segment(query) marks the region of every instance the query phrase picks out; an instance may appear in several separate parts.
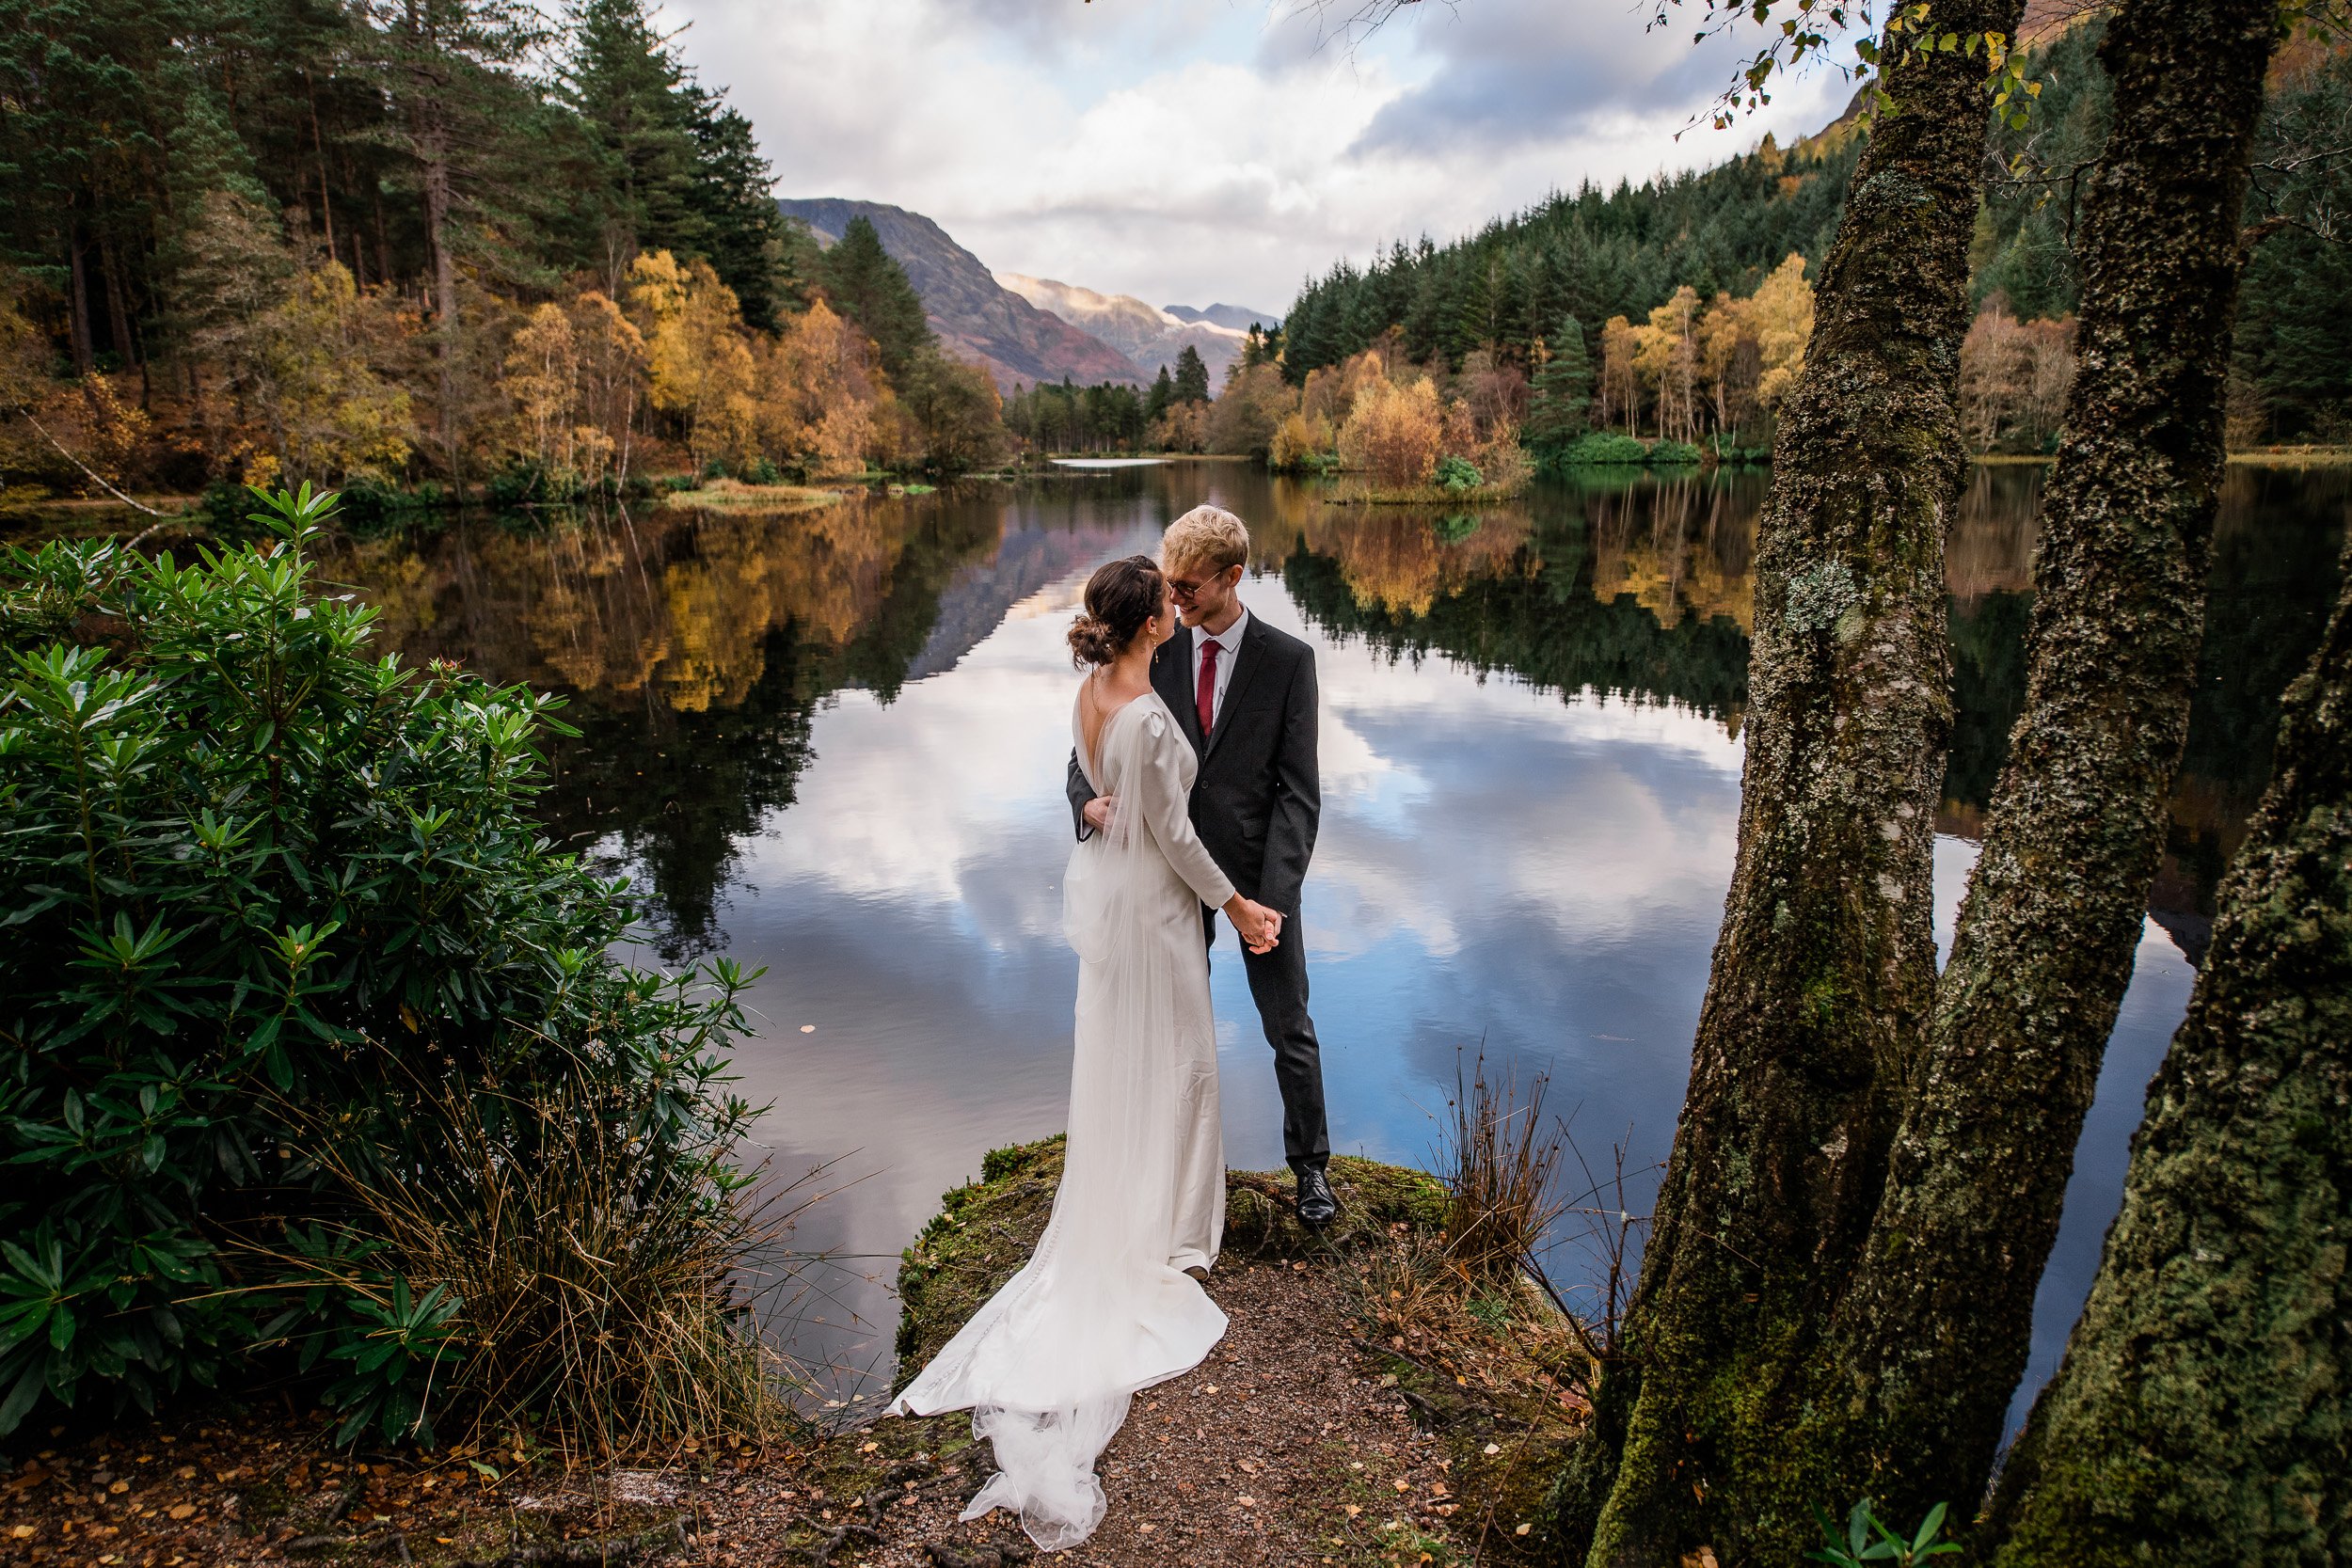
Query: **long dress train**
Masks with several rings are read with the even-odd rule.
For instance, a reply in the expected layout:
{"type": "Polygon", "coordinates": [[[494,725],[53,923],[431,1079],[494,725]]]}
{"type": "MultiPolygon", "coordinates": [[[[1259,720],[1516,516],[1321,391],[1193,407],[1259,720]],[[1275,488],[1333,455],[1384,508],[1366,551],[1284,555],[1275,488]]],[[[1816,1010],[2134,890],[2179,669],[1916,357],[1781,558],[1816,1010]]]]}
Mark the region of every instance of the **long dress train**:
{"type": "Polygon", "coordinates": [[[1017,1512],[1028,1535],[1045,1551],[1075,1546],[1097,1528],[1106,1504],[1093,1464],[1125,1418],[1133,1393],[1196,1367],[1225,1332],[1226,1317],[1182,1268],[1214,1259],[1223,1221],[1223,1169],[1201,904],[1222,905],[1233,888],[1199,843],[1187,813],[1198,760],[1162,699],[1149,692],[1109,716],[1090,760],[1073,714],[1080,761],[1096,791],[1120,800],[1112,826],[1077,845],[1065,878],[1065,930],[1080,959],[1066,1166],[1046,1227],[1028,1263],[988,1301],[892,1403],[893,1411],[922,1415],[970,1406],[976,1436],[992,1441],[999,1469],[962,1513],[968,1520],[999,1506],[1017,1512]]]}

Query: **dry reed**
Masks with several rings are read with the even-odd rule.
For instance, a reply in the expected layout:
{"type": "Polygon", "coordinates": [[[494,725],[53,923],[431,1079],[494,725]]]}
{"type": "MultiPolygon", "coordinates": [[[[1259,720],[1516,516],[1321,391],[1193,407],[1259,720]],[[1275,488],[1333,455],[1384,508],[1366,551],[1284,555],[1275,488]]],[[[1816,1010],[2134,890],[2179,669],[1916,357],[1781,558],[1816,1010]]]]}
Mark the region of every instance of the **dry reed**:
{"type": "Polygon", "coordinates": [[[335,1283],[360,1295],[385,1295],[395,1277],[418,1294],[438,1285],[458,1302],[452,1343],[460,1354],[436,1399],[467,1443],[528,1427],[534,1445],[569,1462],[670,1453],[701,1440],[773,1437],[796,1421],[785,1396],[786,1367],[757,1336],[746,1272],[811,1198],[793,1196],[800,1184],[758,1201],[744,1178],[715,1159],[668,1162],[652,1173],[638,1148],[630,1109],[612,1091],[570,1082],[523,1097],[490,1089],[436,1088],[419,1095],[391,1139],[321,1138],[315,1159],[358,1211],[347,1229],[380,1242],[365,1275],[354,1270],[335,1283]]]}
{"type": "Polygon", "coordinates": [[[1488,1082],[1483,1053],[1475,1060],[1467,1082],[1457,1062],[1457,1085],[1438,1168],[1450,1195],[1444,1229],[1448,1256],[1454,1266],[1471,1281],[1490,1283],[1510,1279],[1532,1267],[1546,1232],[1565,1208],[1549,1192],[1561,1148],[1563,1132],[1544,1130],[1541,1114],[1549,1078],[1535,1073],[1522,1097],[1515,1068],[1498,1085],[1488,1082]]]}

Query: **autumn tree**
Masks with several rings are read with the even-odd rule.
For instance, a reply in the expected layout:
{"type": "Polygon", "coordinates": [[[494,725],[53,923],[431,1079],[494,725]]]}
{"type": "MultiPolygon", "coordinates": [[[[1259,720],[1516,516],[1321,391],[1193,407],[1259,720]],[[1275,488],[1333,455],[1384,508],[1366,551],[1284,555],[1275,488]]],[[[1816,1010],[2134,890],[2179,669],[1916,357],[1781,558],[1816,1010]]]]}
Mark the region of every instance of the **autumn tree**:
{"type": "Polygon", "coordinates": [[[878,420],[887,418],[873,371],[871,343],[820,300],[788,322],[772,339],[761,339],[755,348],[761,449],[789,466],[816,474],[861,468],[875,440],[878,420]]]}
{"type": "Polygon", "coordinates": [[[1383,487],[1401,488],[1428,484],[1439,456],[1443,436],[1443,414],[1434,381],[1422,375],[1406,387],[1382,379],[1363,388],[1338,436],[1339,452],[1345,466],[1366,471],[1383,487]]]}
{"type": "Polygon", "coordinates": [[[680,266],[666,251],[642,254],[629,270],[629,310],[646,346],[650,406],[677,420],[688,451],[697,465],[746,453],[755,437],[756,415],[754,400],[755,369],[736,300],[706,261],[680,266]]]}
{"type": "Polygon", "coordinates": [[[1637,365],[1640,337],[1626,316],[1613,316],[1603,324],[1599,397],[1600,423],[1605,426],[1620,424],[1628,435],[1635,434],[1642,406],[1641,385],[1637,365]]]}

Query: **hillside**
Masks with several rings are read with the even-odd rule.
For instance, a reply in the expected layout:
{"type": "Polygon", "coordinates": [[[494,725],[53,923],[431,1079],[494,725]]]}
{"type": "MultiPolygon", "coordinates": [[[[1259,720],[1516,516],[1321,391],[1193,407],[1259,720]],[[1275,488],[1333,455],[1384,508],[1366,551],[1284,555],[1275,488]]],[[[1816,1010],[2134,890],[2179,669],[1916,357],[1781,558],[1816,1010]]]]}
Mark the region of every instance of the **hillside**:
{"type": "Polygon", "coordinates": [[[1587,182],[1448,245],[1396,243],[1364,267],[1343,261],[1301,292],[1285,319],[1285,374],[1295,381],[1359,351],[1392,326],[1401,328],[1412,358],[1458,360],[1482,346],[1525,362],[1537,340],[1556,341],[1566,319],[1575,318],[1590,344],[1612,316],[1642,321],[1683,284],[1706,299],[1724,290],[1744,297],[1792,251],[1818,263],[1834,233],[1847,182],[1862,144],[1847,117],[1827,131],[1783,150],[1772,141],[1712,168],[1606,189],[1587,182]]]}
{"type": "Polygon", "coordinates": [[[855,215],[871,221],[884,248],[905,272],[922,300],[931,327],[949,355],[986,367],[1003,391],[1019,383],[1073,381],[1083,385],[1109,381],[1139,385],[1148,379],[1132,359],[1109,344],[1001,286],[983,263],[927,217],[886,204],[834,198],[778,199],[779,212],[808,226],[822,245],[831,245],[855,215]]]}
{"type": "MultiPolygon", "coordinates": [[[[1206,319],[1186,320],[1168,309],[1155,308],[1130,294],[1106,295],[1084,287],[1017,274],[1001,274],[996,280],[1039,308],[1056,315],[1120,350],[1147,376],[1154,376],[1163,366],[1172,369],[1184,347],[1192,346],[1205,363],[1213,386],[1221,384],[1226,369],[1240,358],[1245,332],[1206,319]]],[[[1271,325],[1277,318],[1262,315],[1254,319],[1271,325]]]]}

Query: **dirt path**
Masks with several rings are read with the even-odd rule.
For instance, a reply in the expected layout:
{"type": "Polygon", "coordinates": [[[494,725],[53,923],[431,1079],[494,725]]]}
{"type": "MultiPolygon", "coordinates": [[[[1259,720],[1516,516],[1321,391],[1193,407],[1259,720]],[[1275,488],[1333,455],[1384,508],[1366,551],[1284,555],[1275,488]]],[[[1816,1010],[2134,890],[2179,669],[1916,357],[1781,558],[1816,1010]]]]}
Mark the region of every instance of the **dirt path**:
{"type": "MultiPolygon", "coordinates": [[[[1241,1565],[1448,1560],[1455,1503],[1446,1443],[1416,1430],[1411,1408],[1353,1341],[1354,1290],[1329,1270],[1275,1259],[1219,1271],[1208,1287],[1232,1322],[1226,1338],[1201,1367],[1140,1397],[1100,1466],[1110,1507],[1102,1528],[1082,1546],[1049,1560],[1116,1568],[1177,1561],[1241,1565]]],[[[880,1518],[879,1540],[846,1534],[831,1561],[883,1568],[992,1562],[992,1548],[1026,1556],[1029,1543],[1002,1513],[962,1525],[955,1516],[990,1470],[985,1449],[973,1449],[964,1416],[918,1420],[880,1419],[849,1445],[893,1490],[905,1500],[868,1510],[838,1488],[820,1498],[793,1471],[750,1476],[711,1501],[707,1527],[720,1568],[810,1560],[805,1546],[787,1558],[777,1549],[787,1542],[822,1544],[809,1532],[880,1518]]]]}

